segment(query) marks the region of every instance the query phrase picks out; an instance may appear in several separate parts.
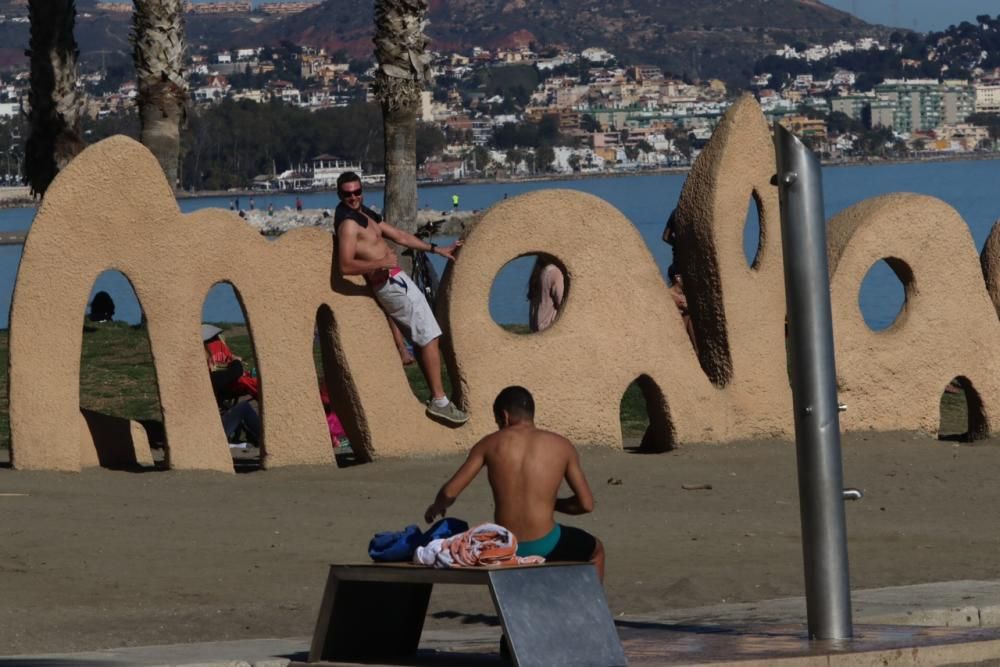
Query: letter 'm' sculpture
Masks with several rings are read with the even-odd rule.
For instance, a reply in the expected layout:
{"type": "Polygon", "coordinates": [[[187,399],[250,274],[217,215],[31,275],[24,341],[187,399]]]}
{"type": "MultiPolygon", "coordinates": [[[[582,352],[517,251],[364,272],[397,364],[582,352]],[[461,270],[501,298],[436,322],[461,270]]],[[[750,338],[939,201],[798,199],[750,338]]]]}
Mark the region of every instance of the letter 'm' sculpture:
{"type": "MultiPolygon", "coordinates": [[[[242,299],[261,372],[265,467],[334,462],[311,357],[317,328],[324,350],[324,369],[336,409],[362,457],[436,454],[466,449],[493,427],[489,406],[497,390],[516,381],[535,393],[541,425],[567,433],[576,443],[622,446],[618,409],[624,388],[637,379],[645,391],[656,449],[687,443],[792,436],[784,338],[784,304],[774,151],[766,121],[752,98],[743,98],[727,113],[687,179],[678,207],[678,234],[686,241],[677,256],[687,287],[701,358],[696,358],[655,262],[633,225],[612,206],[593,196],[566,190],[537,192],[501,202],[483,216],[446,278],[442,309],[451,377],[473,418],[457,430],[429,421],[408,386],[383,317],[362,282],[336,279],[333,239],[324,231],[303,229],[269,242],[226,210],[181,214],[152,154],[130,139],[116,136],[86,149],[52,183],[26,241],[12,303],[10,349],[10,407],[13,465],[20,469],[76,470],[99,463],[92,430],[78,408],[82,312],[98,274],[112,268],[127,275],[146,314],[171,467],[232,471],[232,463],[215,407],[198,332],[204,296],[216,282],[231,282],[242,299]],[[498,270],[518,256],[541,252],[554,256],[568,272],[566,309],[553,327],[540,334],[518,337],[497,327],[488,314],[488,292],[498,270]],[[742,237],[748,205],[758,208],[761,247],[751,267],[743,257],[742,237]]],[[[996,229],[979,265],[974,244],[961,218],[946,204],[913,194],[861,203],[829,222],[831,286],[841,399],[852,405],[842,422],[845,429],[916,430],[935,433],[940,392],[952,377],[961,377],[972,399],[972,432],[987,435],[1000,402],[997,270],[1000,254],[996,229]],[[907,287],[907,307],[890,331],[874,333],[865,326],[856,302],[860,282],[872,263],[888,257],[907,287]]]]}

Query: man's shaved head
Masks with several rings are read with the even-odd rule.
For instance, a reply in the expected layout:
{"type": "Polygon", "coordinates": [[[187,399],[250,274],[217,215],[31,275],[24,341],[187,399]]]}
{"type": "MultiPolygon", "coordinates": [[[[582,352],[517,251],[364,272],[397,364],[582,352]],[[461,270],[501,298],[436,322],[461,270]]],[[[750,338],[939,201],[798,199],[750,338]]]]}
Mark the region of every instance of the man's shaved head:
{"type": "Polygon", "coordinates": [[[505,410],[513,420],[533,420],[535,409],[533,397],[528,390],[520,386],[509,386],[501,391],[495,399],[493,407],[494,416],[498,423],[502,423],[503,413],[505,410]]]}

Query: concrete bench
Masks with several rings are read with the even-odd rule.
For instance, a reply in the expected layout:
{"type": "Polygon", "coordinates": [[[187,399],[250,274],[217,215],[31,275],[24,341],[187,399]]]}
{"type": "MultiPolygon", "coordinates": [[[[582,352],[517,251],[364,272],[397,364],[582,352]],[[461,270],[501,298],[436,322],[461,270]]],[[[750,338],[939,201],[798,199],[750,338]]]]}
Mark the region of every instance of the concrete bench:
{"type": "Polygon", "coordinates": [[[417,651],[433,584],[488,585],[511,652],[513,664],[522,667],[619,667],[627,664],[596,570],[587,563],[561,563],[530,566],[495,568],[440,569],[408,564],[331,565],[309,656],[309,661],[399,661],[412,657],[417,651]]]}

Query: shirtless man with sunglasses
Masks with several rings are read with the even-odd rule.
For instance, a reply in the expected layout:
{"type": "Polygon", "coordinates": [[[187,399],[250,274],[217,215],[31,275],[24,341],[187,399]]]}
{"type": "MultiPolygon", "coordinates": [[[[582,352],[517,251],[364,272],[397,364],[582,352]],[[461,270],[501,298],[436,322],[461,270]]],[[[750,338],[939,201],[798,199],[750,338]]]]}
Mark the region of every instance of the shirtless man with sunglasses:
{"type": "Polygon", "coordinates": [[[336,180],[340,203],[335,210],[334,225],[337,237],[338,269],[344,275],[361,275],[372,289],[378,302],[392,319],[409,337],[417,349],[417,361],[432,393],[426,409],[430,416],[455,424],[464,424],[469,416],[450,401],[445,393],[441,375],[440,339],[442,332],[422,292],[399,266],[397,257],[384,239],[390,240],[404,247],[440,255],[452,261],[462,241],[446,246],[440,246],[425,241],[384,221],[380,215],[363,205],[363,190],[359,175],[353,172],[345,172],[336,180]]]}

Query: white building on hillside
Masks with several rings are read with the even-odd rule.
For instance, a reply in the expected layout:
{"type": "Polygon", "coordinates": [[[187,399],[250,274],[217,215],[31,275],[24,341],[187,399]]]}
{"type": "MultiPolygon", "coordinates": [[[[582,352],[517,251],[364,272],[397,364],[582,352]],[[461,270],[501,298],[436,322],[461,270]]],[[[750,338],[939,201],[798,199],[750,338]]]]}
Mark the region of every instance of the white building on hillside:
{"type": "Polygon", "coordinates": [[[1000,113],[1000,81],[993,81],[976,84],[975,89],[975,111],[978,113],[1000,113]]]}
{"type": "Polygon", "coordinates": [[[337,179],[343,172],[352,171],[362,176],[361,165],[329,154],[322,154],[311,159],[312,171],[312,187],[317,189],[332,188],[336,186],[337,179]]]}
{"type": "Polygon", "coordinates": [[[593,63],[604,63],[612,60],[616,57],[613,54],[602,48],[595,47],[591,47],[581,51],[581,56],[585,59],[593,63]]]}
{"type": "Polygon", "coordinates": [[[549,70],[558,67],[575,63],[579,59],[576,54],[568,52],[562,52],[555,57],[538,59],[535,64],[538,70],[549,70]]]}

